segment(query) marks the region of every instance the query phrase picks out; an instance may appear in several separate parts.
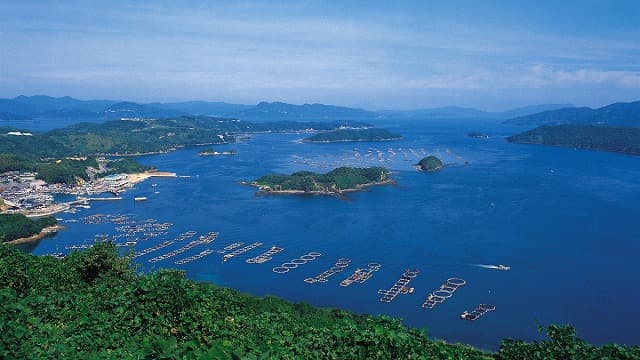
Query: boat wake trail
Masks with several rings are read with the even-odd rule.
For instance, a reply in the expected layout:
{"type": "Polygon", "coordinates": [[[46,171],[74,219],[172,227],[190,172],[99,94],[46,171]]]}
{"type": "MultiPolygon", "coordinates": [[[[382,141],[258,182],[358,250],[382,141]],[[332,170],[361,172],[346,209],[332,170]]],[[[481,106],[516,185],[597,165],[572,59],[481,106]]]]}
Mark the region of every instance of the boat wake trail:
{"type": "Polygon", "coordinates": [[[483,264],[468,264],[472,266],[479,267],[489,269],[499,270],[506,271],[512,269],[508,266],[506,266],[501,264],[497,265],[483,264]]]}

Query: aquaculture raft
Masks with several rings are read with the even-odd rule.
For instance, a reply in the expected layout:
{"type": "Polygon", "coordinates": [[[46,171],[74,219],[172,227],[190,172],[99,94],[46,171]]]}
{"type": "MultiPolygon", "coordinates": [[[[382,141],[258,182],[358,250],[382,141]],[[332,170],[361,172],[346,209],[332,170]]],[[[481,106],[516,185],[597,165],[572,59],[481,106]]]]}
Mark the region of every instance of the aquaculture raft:
{"type": "Polygon", "coordinates": [[[308,278],[304,279],[305,282],[311,284],[318,282],[322,283],[327,282],[328,278],[344,270],[344,268],[348,267],[351,261],[350,259],[344,258],[340,258],[331,268],[326,270],[320,274],[312,278],[308,278]]]}
{"type": "Polygon", "coordinates": [[[284,248],[277,247],[273,245],[270,249],[259,255],[255,257],[245,260],[246,263],[253,264],[258,264],[266,262],[272,259],[272,256],[284,250],[284,248]]]}
{"type": "Polygon", "coordinates": [[[271,270],[275,273],[279,274],[283,274],[288,272],[292,269],[296,268],[300,265],[306,264],[307,262],[315,260],[315,259],[323,254],[316,252],[309,252],[309,253],[301,256],[288,262],[283,263],[281,266],[275,267],[271,270]]]}
{"type": "Polygon", "coordinates": [[[389,303],[395,299],[399,294],[410,294],[414,292],[414,288],[409,288],[407,285],[416,277],[419,272],[418,270],[413,270],[407,269],[399,280],[397,280],[391,288],[387,290],[382,289],[377,292],[382,295],[383,295],[380,299],[381,302],[385,302],[389,303]]]}
{"type": "Polygon", "coordinates": [[[198,254],[185,258],[175,261],[175,264],[180,265],[193,261],[200,259],[214,252],[214,251],[210,249],[206,249],[198,254]]]}
{"type": "Polygon", "coordinates": [[[261,242],[256,242],[236,250],[223,256],[223,262],[225,262],[230,259],[234,257],[254,249],[263,245],[263,243],[261,242]]]}
{"type": "Polygon", "coordinates": [[[460,287],[466,284],[466,282],[464,279],[456,278],[449,278],[445,284],[441,285],[439,289],[429,294],[422,305],[423,308],[433,309],[438,303],[441,303],[452,296],[455,291],[460,287]]]}
{"type": "Polygon", "coordinates": [[[237,248],[243,245],[245,243],[243,242],[235,242],[231,244],[226,246],[222,249],[217,251],[218,253],[223,254],[227,252],[237,248]]]}
{"type": "Polygon", "coordinates": [[[148,261],[153,263],[158,261],[165,260],[172,257],[182,253],[194,247],[205,244],[208,244],[214,241],[217,237],[219,233],[217,232],[210,232],[205,236],[200,236],[198,240],[192,241],[182,247],[165,254],[148,260],[148,261]]]}
{"type": "Polygon", "coordinates": [[[470,321],[474,321],[481,317],[487,313],[496,309],[496,305],[486,304],[479,304],[475,309],[469,312],[470,311],[464,311],[460,316],[461,319],[470,321]]]}
{"type": "Polygon", "coordinates": [[[379,263],[372,262],[365,267],[361,268],[357,268],[352,275],[350,275],[346,280],[341,281],[340,286],[345,287],[349,286],[355,282],[359,283],[363,283],[372,277],[374,272],[379,270],[381,266],[379,263]]]}

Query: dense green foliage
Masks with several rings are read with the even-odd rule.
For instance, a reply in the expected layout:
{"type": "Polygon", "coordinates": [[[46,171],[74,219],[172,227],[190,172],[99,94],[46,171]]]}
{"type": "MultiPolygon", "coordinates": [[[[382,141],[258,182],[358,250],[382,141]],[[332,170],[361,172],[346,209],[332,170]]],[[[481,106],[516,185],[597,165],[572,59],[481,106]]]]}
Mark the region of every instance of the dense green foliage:
{"type": "Polygon", "coordinates": [[[419,161],[417,165],[420,169],[420,170],[427,171],[434,171],[438,170],[443,167],[443,165],[442,161],[438,158],[434,156],[427,156],[419,161]]]}
{"type": "Polygon", "coordinates": [[[25,171],[29,172],[34,171],[38,173],[36,177],[50,183],[64,183],[71,184],[77,182],[78,177],[88,181],[87,167],[93,167],[97,169],[98,165],[95,158],[89,157],[85,159],[60,159],[62,160],[48,159],[44,160],[13,155],[5,154],[0,154],[0,173],[8,171],[25,171]]]}
{"type": "Polygon", "coordinates": [[[400,321],[386,317],[375,317],[331,309],[317,309],[305,304],[292,304],[273,297],[258,298],[214,285],[187,280],[181,272],[167,270],[148,275],[136,276],[125,259],[119,258],[113,244],[101,243],[84,253],[76,252],[61,260],[50,257],[34,257],[8,247],[0,247],[0,339],[0,358],[24,359],[63,358],[168,358],[201,359],[230,358],[232,353],[249,358],[305,359],[314,358],[367,359],[378,358],[397,359],[428,358],[488,358],[487,354],[463,345],[453,345],[431,340],[421,331],[404,327],[400,321]]]}
{"type": "Polygon", "coordinates": [[[57,222],[55,217],[50,216],[32,220],[21,214],[0,214],[0,243],[10,241],[21,238],[29,237],[41,232],[43,228],[56,225],[57,222]]]}
{"type": "Polygon", "coordinates": [[[531,343],[526,343],[521,340],[505,339],[502,343],[499,350],[494,356],[497,360],[528,359],[564,359],[587,360],[612,359],[640,359],[640,346],[634,346],[628,347],[612,344],[607,344],[600,347],[586,343],[584,340],[577,337],[575,329],[570,326],[551,325],[545,330],[549,340],[531,343]]]}
{"type": "Polygon", "coordinates": [[[430,340],[424,332],[403,326],[401,321],[383,316],[358,315],[337,309],[318,309],[302,303],[293,304],[274,297],[258,298],[229,289],[185,279],[184,273],[172,269],[146,275],[136,275],[127,259],[118,256],[115,246],[109,243],[100,243],[85,252],[74,252],[62,260],[46,256],[36,257],[7,246],[0,246],[0,334],[0,358],[13,359],[161,358],[184,359],[272,358],[277,359],[491,359],[637,359],[640,355],[640,346],[624,347],[616,345],[593,346],[576,337],[573,328],[565,326],[553,326],[548,329],[549,340],[530,344],[510,339],[504,341],[497,353],[491,354],[463,345],[430,340]]]}
{"type": "Polygon", "coordinates": [[[396,140],[401,138],[400,134],[395,134],[385,129],[368,128],[366,129],[342,129],[316,134],[303,140],[306,142],[336,142],[359,141],[377,141],[396,140]]]}
{"type": "Polygon", "coordinates": [[[509,137],[507,140],[514,143],[537,144],[557,146],[567,146],[571,147],[598,150],[617,152],[629,154],[640,155],[640,128],[630,128],[584,125],[559,125],[557,126],[542,126],[526,132],[509,137]]]}
{"type": "Polygon", "coordinates": [[[41,179],[48,183],[62,183],[71,184],[76,183],[78,178],[85,180],[89,179],[86,169],[88,166],[93,167],[97,169],[98,165],[95,158],[89,157],[85,160],[65,159],[44,163],[40,163],[36,166],[37,178],[41,179]]]}
{"type": "Polygon", "coordinates": [[[140,173],[154,169],[155,168],[151,166],[143,165],[139,163],[133,159],[129,158],[123,158],[110,161],[106,164],[107,170],[106,172],[101,174],[103,176],[113,174],[117,174],[124,173],[129,174],[140,173]]]}
{"type": "Polygon", "coordinates": [[[290,175],[276,175],[272,174],[263,176],[253,182],[255,185],[267,187],[272,191],[303,191],[308,192],[313,191],[338,193],[342,191],[356,189],[361,185],[381,182],[387,180],[389,171],[381,167],[358,168],[346,167],[339,167],[325,174],[321,174],[308,171],[302,171],[294,173],[290,175]]]}

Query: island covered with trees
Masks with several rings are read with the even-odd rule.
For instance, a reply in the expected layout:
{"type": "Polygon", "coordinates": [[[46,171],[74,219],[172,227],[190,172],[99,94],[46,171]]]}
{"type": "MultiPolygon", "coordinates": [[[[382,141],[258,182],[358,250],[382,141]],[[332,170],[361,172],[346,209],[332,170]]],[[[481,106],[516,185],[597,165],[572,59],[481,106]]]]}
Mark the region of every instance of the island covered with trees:
{"type": "Polygon", "coordinates": [[[360,142],[364,141],[368,142],[379,141],[388,141],[401,139],[401,135],[393,133],[385,129],[371,128],[366,128],[362,129],[341,129],[319,133],[307,138],[303,139],[303,142],[321,143],[342,142],[360,142]]]}
{"type": "Polygon", "coordinates": [[[252,182],[246,184],[258,187],[261,193],[309,194],[339,195],[345,192],[360,190],[368,186],[386,184],[391,182],[388,169],[380,167],[357,168],[351,167],[339,167],[327,173],[323,174],[307,171],[301,171],[288,175],[281,175],[271,174],[263,176],[252,182]]]}
{"type": "Polygon", "coordinates": [[[429,172],[440,170],[444,165],[440,159],[435,156],[428,156],[422,159],[415,165],[418,170],[429,172]]]}
{"type": "Polygon", "coordinates": [[[57,225],[56,217],[50,216],[44,217],[33,220],[28,218],[22,214],[0,214],[0,243],[9,242],[19,239],[28,238],[41,233],[43,229],[52,227],[57,225]]]}
{"type": "Polygon", "coordinates": [[[545,126],[541,126],[531,130],[507,138],[508,142],[524,144],[535,144],[555,146],[561,146],[613,152],[636,155],[640,155],[640,128],[585,125],[579,125],[567,124],[569,125],[545,126]]]}
{"type": "Polygon", "coordinates": [[[186,279],[183,271],[163,270],[152,273],[138,273],[127,258],[120,257],[114,244],[99,243],[84,252],[74,252],[62,259],[27,254],[9,246],[0,246],[0,344],[0,359],[86,359],[90,358],[183,359],[309,359],[322,358],[357,359],[596,359],[636,359],[640,357],[640,347],[610,344],[596,346],[583,341],[572,327],[552,325],[546,329],[547,339],[531,343],[510,339],[503,340],[497,352],[483,351],[464,344],[453,344],[429,338],[425,331],[404,326],[401,320],[383,316],[374,316],[329,308],[316,308],[304,303],[293,303],[271,296],[259,298],[232,289],[186,279]]]}

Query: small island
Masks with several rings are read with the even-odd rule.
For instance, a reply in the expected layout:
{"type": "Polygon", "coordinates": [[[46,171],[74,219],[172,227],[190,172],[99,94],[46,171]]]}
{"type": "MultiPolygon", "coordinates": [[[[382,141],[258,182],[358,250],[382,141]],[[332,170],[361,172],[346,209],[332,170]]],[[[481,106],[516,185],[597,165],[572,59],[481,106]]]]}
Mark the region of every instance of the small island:
{"type": "Polygon", "coordinates": [[[480,132],[471,132],[466,135],[469,137],[477,139],[487,139],[489,138],[488,134],[480,132]]]}
{"type": "Polygon", "coordinates": [[[393,133],[385,129],[366,128],[364,129],[341,129],[319,133],[307,138],[303,139],[303,142],[322,143],[345,142],[362,142],[385,141],[397,140],[402,138],[401,135],[393,133]]]}
{"type": "Polygon", "coordinates": [[[440,159],[434,156],[427,156],[419,161],[415,166],[419,170],[427,172],[432,172],[440,170],[444,165],[440,159]]]}
{"type": "Polygon", "coordinates": [[[217,151],[209,148],[199,151],[198,155],[203,156],[210,156],[229,155],[235,155],[238,153],[234,150],[217,151]]]}
{"type": "Polygon", "coordinates": [[[640,129],[636,128],[601,126],[589,125],[558,125],[556,126],[541,126],[531,130],[507,138],[508,142],[524,144],[532,144],[569,147],[614,152],[635,155],[640,155],[640,129]]]}
{"type": "Polygon", "coordinates": [[[356,168],[352,167],[339,167],[325,174],[318,173],[307,171],[296,172],[290,175],[278,175],[272,174],[263,176],[256,180],[247,184],[258,188],[260,193],[269,194],[309,194],[332,195],[340,195],[345,192],[357,191],[369,186],[385,184],[391,183],[388,170],[384,168],[380,167],[356,168]]]}

